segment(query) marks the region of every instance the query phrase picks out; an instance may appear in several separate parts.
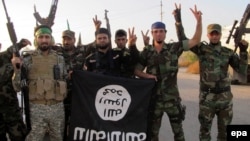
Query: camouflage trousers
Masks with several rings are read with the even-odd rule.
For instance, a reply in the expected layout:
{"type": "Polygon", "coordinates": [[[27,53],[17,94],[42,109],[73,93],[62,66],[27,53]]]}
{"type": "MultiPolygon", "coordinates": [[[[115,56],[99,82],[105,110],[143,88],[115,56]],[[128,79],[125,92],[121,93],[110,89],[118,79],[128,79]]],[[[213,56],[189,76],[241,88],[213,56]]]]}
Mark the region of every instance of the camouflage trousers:
{"type": "Polygon", "coordinates": [[[183,129],[182,124],[182,120],[180,114],[180,109],[178,108],[178,104],[180,104],[180,101],[175,100],[171,101],[165,101],[157,100],[155,106],[155,108],[153,112],[152,120],[151,135],[151,141],[159,141],[159,132],[161,125],[161,123],[162,117],[165,111],[167,115],[168,115],[171,127],[174,134],[174,141],[185,141],[183,129]]]}
{"type": "Polygon", "coordinates": [[[63,102],[60,102],[60,103],[52,105],[34,104],[30,104],[30,108],[31,124],[32,129],[28,135],[26,141],[43,141],[43,139],[46,133],[48,133],[50,138],[50,141],[61,141],[63,140],[64,124],[65,123],[64,107],[63,102]]]}
{"type": "Polygon", "coordinates": [[[24,141],[27,133],[26,127],[23,121],[23,119],[20,110],[17,108],[13,108],[15,109],[9,109],[8,111],[1,113],[0,114],[0,141],[7,141],[6,134],[7,132],[11,141],[24,141]]]}
{"type": "Polygon", "coordinates": [[[233,96],[231,92],[230,91],[218,94],[216,94],[205,92],[200,92],[200,94],[199,99],[200,97],[199,106],[199,113],[200,131],[199,135],[200,141],[210,141],[211,139],[211,135],[210,135],[213,118],[217,115],[217,122],[218,130],[217,141],[226,141],[227,139],[227,134],[226,127],[231,123],[233,115],[233,108],[232,110],[233,105],[232,100],[233,96]]]}

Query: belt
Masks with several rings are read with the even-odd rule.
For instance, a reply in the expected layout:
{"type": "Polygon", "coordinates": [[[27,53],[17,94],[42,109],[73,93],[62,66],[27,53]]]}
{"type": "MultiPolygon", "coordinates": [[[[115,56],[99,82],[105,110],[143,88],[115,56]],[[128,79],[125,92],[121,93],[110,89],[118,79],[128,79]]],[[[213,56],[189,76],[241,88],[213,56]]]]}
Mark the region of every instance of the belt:
{"type": "Polygon", "coordinates": [[[217,87],[213,88],[205,87],[201,87],[201,91],[205,92],[218,94],[221,93],[228,91],[232,90],[231,89],[230,86],[226,86],[228,87],[220,88],[215,88],[217,87]]]}
{"type": "Polygon", "coordinates": [[[54,105],[59,103],[63,101],[51,100],[33,100],[29,102],[32,102],[30,103],[37,104],[50,105],[54,105]]]}

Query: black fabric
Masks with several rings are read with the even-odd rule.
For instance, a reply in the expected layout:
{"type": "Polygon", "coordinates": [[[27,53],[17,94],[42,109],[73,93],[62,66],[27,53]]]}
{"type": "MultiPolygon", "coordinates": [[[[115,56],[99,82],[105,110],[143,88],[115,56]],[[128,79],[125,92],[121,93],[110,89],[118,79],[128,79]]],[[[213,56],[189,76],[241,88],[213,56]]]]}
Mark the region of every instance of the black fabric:
{"type": "Polygon", "coordinates": [[[152,79],[136,79],[108,76],[96,73],[84,71],[74,71],[72,75],[73,85],[72,106],[70,124],[70,132],[69,134],[70,140],[82,140],[86,141],[95,140],[98,135],[100,141],[106,141],[114,137],[113,141],[125,141],[128,136],[132,140],[136,140],[145,141],[147,137],[147,129],[148,125],[147,123],[150,99],[156,82],[152,79]]]}

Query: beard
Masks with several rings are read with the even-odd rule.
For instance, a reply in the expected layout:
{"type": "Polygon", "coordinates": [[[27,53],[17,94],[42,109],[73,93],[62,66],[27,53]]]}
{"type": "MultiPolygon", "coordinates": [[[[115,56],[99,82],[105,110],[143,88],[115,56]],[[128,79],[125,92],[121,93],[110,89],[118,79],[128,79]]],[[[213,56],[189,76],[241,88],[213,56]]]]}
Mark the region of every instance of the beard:
{"type": "Polygon", "coordinates": [[[46,43],[43,43],[37,47],[42,51],[46,51],[50,49],[50,46],[46,43]]]}
{"type": "Polygon", "coordinates": [[[155,42],[159,43],[157,44],[162,44],[164,42],[160,40],[159,40],[155,42]]]}
{"type": "Polygon", "coordinates": [[[74,50],[75,47],[74,46],[66,45],[62,47],[64,48],[63,49],[66,51],[70,51],[74,50]]]}
{"type": "Polygon", "coordinates": [[[107,49],[109,47],[109,43],[103,45],[97,44],[96,47],[102,49],[107,49]]]}

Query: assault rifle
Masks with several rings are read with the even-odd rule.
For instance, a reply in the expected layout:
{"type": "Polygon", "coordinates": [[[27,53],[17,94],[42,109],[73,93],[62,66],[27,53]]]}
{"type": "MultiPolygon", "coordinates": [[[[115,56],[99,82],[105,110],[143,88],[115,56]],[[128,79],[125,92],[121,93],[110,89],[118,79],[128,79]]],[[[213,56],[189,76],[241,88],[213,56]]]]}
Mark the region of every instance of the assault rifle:
{"type": "MultiPolygon", "coordinates": [[[[8,14],[7,9],[5,3],[5,1],[3,0],[2,1],[4,8],[7,20],[7,27],[11,41],[13,45],[13,53],[14,53],[16,57],[20,57],[19,50],[17,46],[17,39],[14,28],[13,23],[12,23],[8,14]]],[[[16,67],[19,69],[20,68],[20,64],[16,64],[16,67]]]]}
{"type": "MultiPolygon", "coordinates": [[[[34,16],[37,22],[38,22],[42,25],[46,25],[50,27],[52,27],[52,26],[54,23],[55,16],[57,8],[58,0],[53,0],[51,6],[50,12],[47,18],[42,18],[38,12],[36,10],[36,6],[34,6],[34,16]]],[[[38,26],[38,23],[37,24],[38,26]]]]}
{"type": "Polygon", "coordinates": [[[250,28],[246,28],[248,22],[250,18],[250,4],[248,4],[246,9],[244,13],[240,23],[238,27],[236,27],[236,25],[238,22],[239,21],[235,20],[232,28],[229,32],[230,32],[229,36],[226,41],[227,45],[230,41],[231,36],[233,36],[234,40],[235,47],[234,51],[235,53],[237,49],[241,40],[242,40],[242,36],[246,33],[250,33],[250,28]],[[235,33],[234,31],[235,29],[235,33]]]}
{"type": "MultiPolygon", "coordinates": [[[[27,77],[26,75],[25,68],[20,66],[20,64],[16,64],[16,67],[19,69],[21,69],[21,82],[22,90],[21,88],[22,95],[24,102],[24,111],[26,118],[25,117],[26,123],[26,125],[28,132],[31,130],[30,113],[29,104],[29,92],[28,87],[26,82],[27,77]]],[[[13,55],[17,56],[15,57],[20,57],[19,51],[19,47],[17,45],[17,39],[15,31],[13,24],[10,20],[10,16],[9,18],[7,10],[4,0],[2,0],[2,1],[4,8],[7,19],[7,26],[11,41],[12,41],[13,47],[13,55]]],[[[23,109],[23,106],[22,107],[23,109]]]]}
{"type": "MultiPolygon", "coordinates": [[[[108,15],[107,17],[108,10],[105,9],[105,18],[107,30],[109,31],[110,38],[111,40],[111,31],[108,15]]],[[[110,41],[110,46],[112,49],[112,43],[110,41]]]]}

